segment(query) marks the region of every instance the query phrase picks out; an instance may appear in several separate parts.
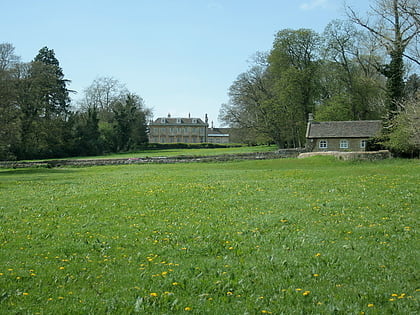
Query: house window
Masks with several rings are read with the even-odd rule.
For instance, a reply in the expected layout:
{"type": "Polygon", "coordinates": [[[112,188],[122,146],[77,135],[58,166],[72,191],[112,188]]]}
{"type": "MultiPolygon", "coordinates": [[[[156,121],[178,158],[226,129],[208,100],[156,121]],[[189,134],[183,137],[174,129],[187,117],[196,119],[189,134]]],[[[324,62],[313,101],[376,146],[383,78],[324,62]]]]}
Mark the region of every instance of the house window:
{"type": "Polygon", "coordinates": [[[340,149],[347,149],[349,148],[349,144],[348,140],[340,140],[340,149]]]}
{"type": "Polygon", "coordinates": [[[319,148],[323,149],[328,148],[328,144],[327,140],[320,140],[319,143],[319,148]]]}
{"type": "Polygon", "coordinates": [[[367,141],[365,140],[361,140],[360,143],[360,148],[365,149],[366,147],[366,145],[367,141]]]}
{"type": "Polygon", "coordinates": [[[182,122],[181,118],[177,118],[176,123],[180,124],[182,122]]]}
{"type": "Polygon", "coordinates": [[[165,118],[161,118],[161,121],[160,119],[161,123],[165,123],[166,121],[166,119],[165,118]]]}
{"type": "Polygon", "coordinates": [[[192,121],[193,124],[197,123],[197,119],[193,118],[192,121]]]}

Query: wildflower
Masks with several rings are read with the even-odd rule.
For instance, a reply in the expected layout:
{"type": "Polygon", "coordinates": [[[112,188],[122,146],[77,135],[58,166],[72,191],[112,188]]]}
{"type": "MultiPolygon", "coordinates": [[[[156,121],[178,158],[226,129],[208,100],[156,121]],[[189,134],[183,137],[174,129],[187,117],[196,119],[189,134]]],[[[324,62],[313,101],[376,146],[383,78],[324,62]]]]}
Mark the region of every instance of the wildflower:
{"type": "Polygon", "coordinates": [[[65,298],[61,296],[59,296],[59,297],[57,298],[61,300],[65,298]]]}
{"type": "Polygon", "coordinates": [[[149,294],[151,295],[149,296],[156,297],[158,296],[158,294],[153,292],[149,294]]]}
{"type": "Polygon", "coordinates": [[[30,294],[26,292],[23,292],[24,297],[25,296],[28,296],[30,294]]]}
{"type": "Polygon", "coordinates": [[[185,307],[184,310],[186,311],[190,311],[193,309],[190,307],[185,307]]]}
{"type": "Polygon", "coordinates": [[[233,292],[229,291],[228,290],[227,295],[233,295],[233,292]]]}
{"type": "Polygon", "coordinates": [[[272,312],[266,310],[262,310],[261,313],[266,314],[272,314],[272,312]]]}
{"type": "Polygon", "coordinates": [[[374,307],[374,304],[371,303],[366,306],[370,307],[374,307]]]}
{"type": "Polygon", "coordinates": [[[181,284],[177,282],[174,282],[171,284],[175,286],[181,284]]]}
{"type": "Polygon", "coordinates": [[[310,291],[306,291],[301,294],[305,296],[306,296],[310,294],[310,291]]]}
{"type": "Polygon", "coordinates": [[[62,266],[58,268],[61,270],[64,270],[66,268],[62,266]]]}
{"type": "Polygon", "coordinates": [[[320,274],[315,274],[317,273],[313,274],[314,277],[318,277],[319,275],[320,274]]]}
{"type": "Polygon", "coordinates": [[[318,257],[322,255],[320,253],[316,253],[315,256],[318,257]]]}

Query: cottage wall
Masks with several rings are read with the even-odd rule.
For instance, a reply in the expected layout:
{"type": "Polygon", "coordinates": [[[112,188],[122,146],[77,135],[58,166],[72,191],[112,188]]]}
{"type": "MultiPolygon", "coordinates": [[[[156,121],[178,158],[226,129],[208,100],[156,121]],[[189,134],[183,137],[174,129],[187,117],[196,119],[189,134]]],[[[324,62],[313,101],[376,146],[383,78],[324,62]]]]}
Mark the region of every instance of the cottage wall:
{"type": "Polygon", "coordinates": [[[340,138],[342,139],[334,138],[323,138],[321,139],[310,139],[310,147],[313,149],[310,151],[365,151],[365,146],[364,148],[361,144],[362,140],[366,141],[369,139],[367,138],[340,138]],[[349,147],[345,148],[340,148],[340,144],[342,140],[348,141],[347,142],[349,147]],[[320,142],[322,141],[326,141],[327,143],[327,147],[320,147],[320,142]]]}

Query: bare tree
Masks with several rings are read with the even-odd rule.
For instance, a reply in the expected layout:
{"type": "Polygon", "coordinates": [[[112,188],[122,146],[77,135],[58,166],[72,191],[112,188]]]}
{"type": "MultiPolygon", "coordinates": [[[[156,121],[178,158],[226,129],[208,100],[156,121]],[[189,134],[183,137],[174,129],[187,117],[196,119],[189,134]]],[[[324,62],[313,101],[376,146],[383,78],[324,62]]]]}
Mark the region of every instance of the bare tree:
{"type": "Polygon", "coordinates": [[[350,20],[368,30],[387,50],[389,54],[398,50],[405,57],[419,65],[420,65],[420,60],[405,52],[407,48],[417,48],[418,53],[418,45],[420,34],[420,3],[416,0],[376,0],[371,7],[370,18],[363,18],[350,7],[347,7],[347,14],[350,20]]]}
{"type": "Polygon", "coordinates": [[[13,45],[9,43],[1,43],[0,46],[0,71],[3,71],[15,65],[20,62],[20,57],[16,55],[15,54],[15,49],[13,45]]]}
{"type": "Polygon", "coordinates": [[[350,7],[347,7],[347,13],[351,21],[368,30],[381,45],[385,48],[390,59],[389,64],[385,65],[378,65],[378,70],[387,77],[388,103],[390,112],[395,112],[403,99],[404,91],[404,66],[403,57],[420,66],[420,60],[416,56],[418,53],[418,45],[420,34],[419,16],[420,6],[418,0],[376,0],[371,7],[371,11],[368,18],[363,18],[350,7]]]}

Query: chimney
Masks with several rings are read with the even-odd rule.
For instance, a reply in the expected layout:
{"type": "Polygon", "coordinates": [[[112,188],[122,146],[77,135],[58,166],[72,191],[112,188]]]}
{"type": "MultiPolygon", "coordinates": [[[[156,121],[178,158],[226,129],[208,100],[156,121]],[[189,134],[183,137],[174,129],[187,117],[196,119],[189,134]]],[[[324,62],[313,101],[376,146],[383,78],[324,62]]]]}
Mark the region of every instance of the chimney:
{"type": "Polygon", "coordinates": [[[208,121],[208,116],[209,115],[205,114],[205,122],[207,125],[208,121]]]}
{"type": "Polygon", "coordinates": [[[168,114],[168,118],[171,118],[171,114],[169,112],[168,114]]]}
{"type": "Polygon", "coordinates": [[[308,116],[308,123],[310,123],[314,121],[314,117],[313,113],[309,113],[308,116]]]}

